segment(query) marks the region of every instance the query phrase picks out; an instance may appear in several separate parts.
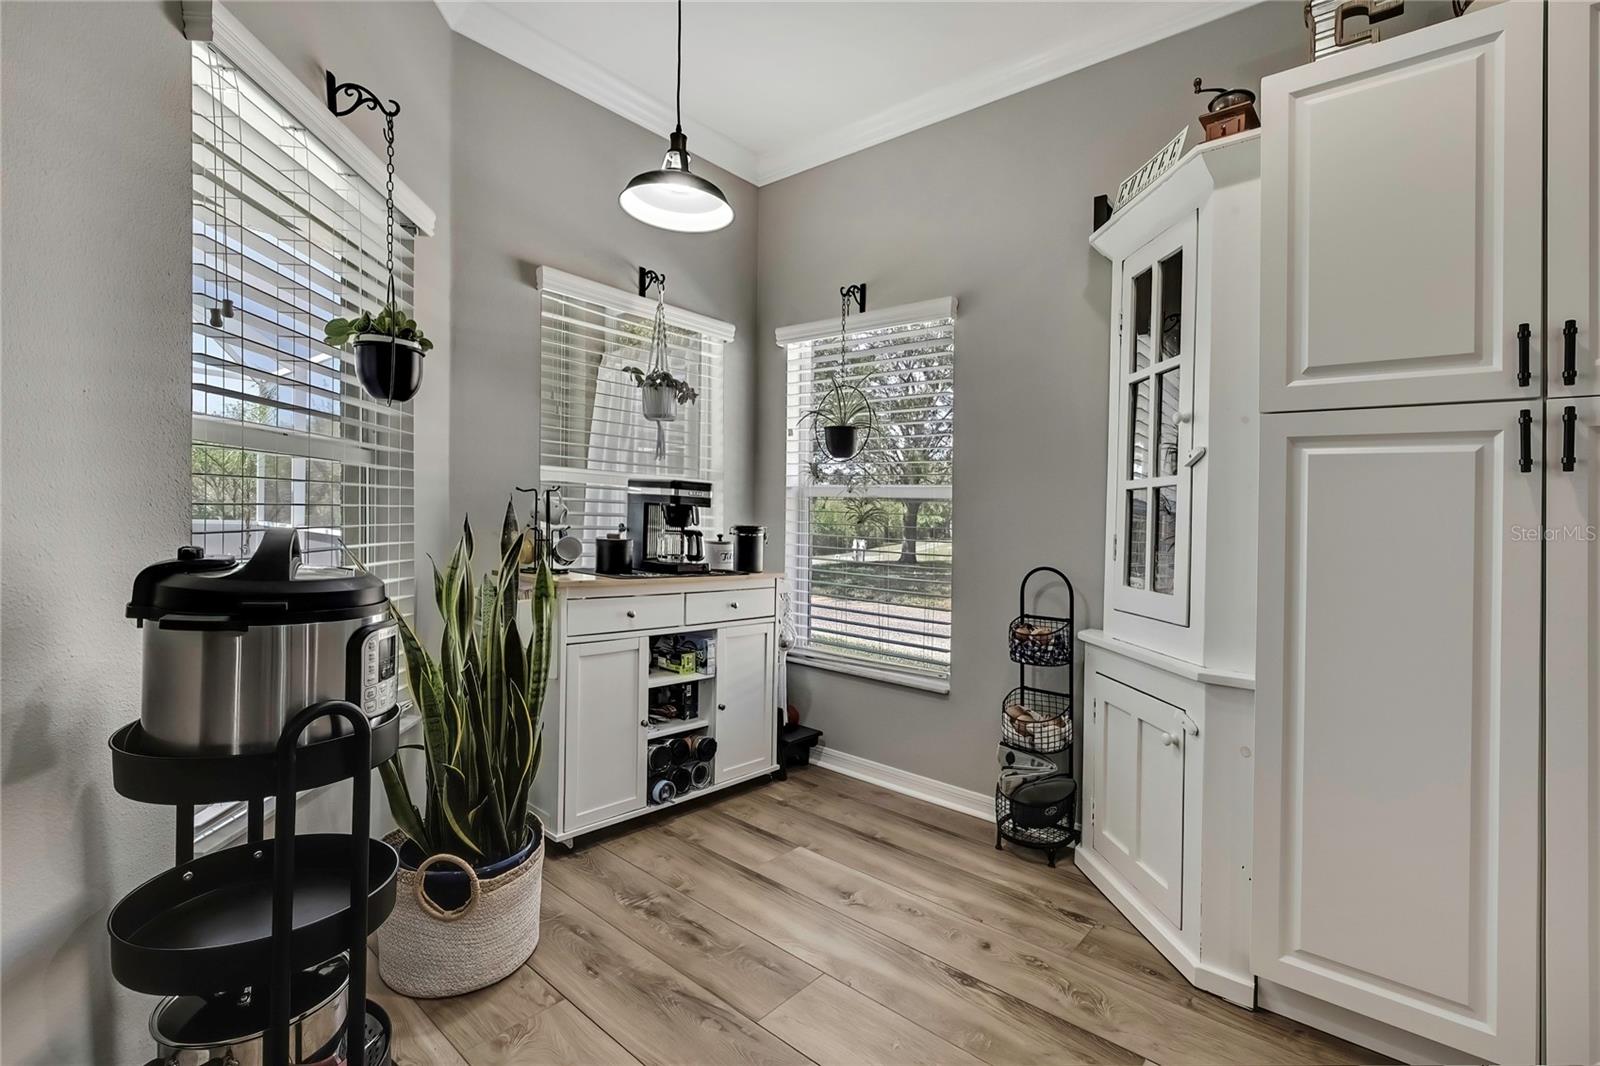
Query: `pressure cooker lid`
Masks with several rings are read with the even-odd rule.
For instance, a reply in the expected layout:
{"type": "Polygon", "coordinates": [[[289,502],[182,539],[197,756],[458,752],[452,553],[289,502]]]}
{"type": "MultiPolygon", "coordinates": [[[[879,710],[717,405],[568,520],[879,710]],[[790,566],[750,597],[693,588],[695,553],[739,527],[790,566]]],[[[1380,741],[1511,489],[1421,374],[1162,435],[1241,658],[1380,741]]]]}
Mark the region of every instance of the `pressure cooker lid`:
{"type": "MultiPolygon", "coordinates": [[[[270,1025],[267,988],[203,996],[169,997],[160,1003],[151,1016],[149,1025],[152,1037],[166,1049],[217,1048],[240,1043],[262,1036],[270,1025]]],[[[349,974],[345,957],[341,955],[313,969],[295,975],[291,983],[291,1024],[316,1013],[344,993],[349,974]]]]}
{"type": "Polygon", "coordinates": [[[388,601],[380,578],[355,568],[303,566],[297,531],[286,526],[268,529],[253,555],[241,564],[230,557],[206,558],[199,547],[180,547],[177,557],[145,568],[136,578],[126,614],[132,619],[155,620],[178,615],[236,625],[278,625],[347,619],[381,612],[388,601]]]}

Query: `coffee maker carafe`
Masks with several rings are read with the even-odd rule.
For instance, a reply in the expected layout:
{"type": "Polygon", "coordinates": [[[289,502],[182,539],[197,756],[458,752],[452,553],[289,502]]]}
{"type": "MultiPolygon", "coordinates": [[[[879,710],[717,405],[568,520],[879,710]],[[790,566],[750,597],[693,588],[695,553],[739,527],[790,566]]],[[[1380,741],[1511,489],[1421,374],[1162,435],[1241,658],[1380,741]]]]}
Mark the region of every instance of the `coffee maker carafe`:
{"type": "Polygon", "coordinates": [[[702,510],[711,505],[711,485],[706,482],[674,480],[631,479],[628,488],[628,528],[636,533],[633,545],[633,569],[646,572],[688,574],[708,573],[709,569],[704,553],[704,538],[699,526],[702,510]]]}

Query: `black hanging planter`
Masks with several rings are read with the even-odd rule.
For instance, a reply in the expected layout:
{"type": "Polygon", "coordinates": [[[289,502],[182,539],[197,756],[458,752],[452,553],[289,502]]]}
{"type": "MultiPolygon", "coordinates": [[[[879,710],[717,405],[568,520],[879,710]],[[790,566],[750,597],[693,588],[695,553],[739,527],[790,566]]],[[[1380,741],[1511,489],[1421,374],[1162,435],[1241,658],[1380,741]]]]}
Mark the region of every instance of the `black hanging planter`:
{"type": "Polygon", "coordinates": [[[822,427],[822,433],[824,448],[830,458],[837,460],[849,460],[859,454],[862,434],[864,426],[847,425],[830,425],[822,427]]]}
{"type": "Polygon", "coordinates": [[[377,399],[391,403],[408,401],[418,392],[422,380],[424,353],[420,345],[414,342],[381,334],[363,334],[353,338],[358,379],[367,393],[377,399]]]}

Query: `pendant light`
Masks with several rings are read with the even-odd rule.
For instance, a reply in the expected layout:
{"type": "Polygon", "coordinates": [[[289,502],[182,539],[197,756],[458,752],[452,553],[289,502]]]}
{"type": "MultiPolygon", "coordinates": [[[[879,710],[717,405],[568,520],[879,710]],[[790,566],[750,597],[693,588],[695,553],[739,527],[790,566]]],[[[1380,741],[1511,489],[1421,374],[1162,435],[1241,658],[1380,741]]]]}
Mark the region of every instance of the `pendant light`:
{"type": "Polygon", "coordinates": [[[682,32],[683,3],[678,0],[676,111],[676,127],[669,139],[669,147],[660,169],[642,173],[631,180],[619,196],[620,206],[633,218],[659,228],[681,232],[709,232],[722,229],[733,221],[734,212],[723,193],[711,182],[690,172],[686,137],[681,126],[682,32]]]}

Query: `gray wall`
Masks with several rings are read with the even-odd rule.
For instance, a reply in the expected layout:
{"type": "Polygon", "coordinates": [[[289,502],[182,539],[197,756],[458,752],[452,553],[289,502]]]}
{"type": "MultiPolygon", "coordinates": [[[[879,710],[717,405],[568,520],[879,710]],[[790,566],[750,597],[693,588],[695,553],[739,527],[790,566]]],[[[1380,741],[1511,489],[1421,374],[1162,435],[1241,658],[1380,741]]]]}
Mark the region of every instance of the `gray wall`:
{"type": "Polygon", "coordinates": [[[666,143],[659,138],[470,40],[455,38],[453,217],[456,231],[453,300],[455,361],[452,384],[452,524],[469,512],[478,530],[497,530],[510,489],[538,481],[538,295],[532,284],[536,266],[549,266],[628,290],[635,287],[640,264],[668,274],[670,303],[734,323],[738,336],[725,352],[727,494],[723,512],[730,521],[749,521],[752,468],[755,330],[756,192],[749,184],[697,159],[695,168],[721,187],[736,211],[735,223],[721,232],[701,235],[672,234],[642,225],[622,213],[615,196],[633,175],[659,165],[666,143]]]}
{"type": "Polygon", "coordinates": [[[790,699],[833,748],[982,793],[992,792],[1000,702],[1016,677],[1005,650],[1006,625],[1016,611],[1016,583],[1028,567],[1046,562],[1065,569],[1076,585],[1079,628],[1097,625],[1101,601],[1110,267],[1088,247],[1092,195],[1109,191],[1188,122],[1197,141],[1200,99],[1190,93],[1191,78],[1202,73],[1208,85],[1256,86],[1262,75],[1302,63],[1305,40],[1298,4],[1274,3],[1252,9],[762,188],[758,245],[759,495],[764,521],[777,534],[783,529],[784,378],[782,353],[771,340],[775,327],[836,315],[839,285],[865,280],[875,308],[954,294],[959,300],[957,328],[953,691],[947,697],[798,666],[790,669],[790,699]]]}
{"type": "MultiPolygon", "coordinates": [[[[105,743],[114,728],[138,716],[139,633],[121,616],[135,572],[188,538],[189,63],[174,3],[8,3],[0,4],[0,154],[5,162],[0,197],[4,397],[0,657],[0,828],[3,832],[3,1058],[8,1063],[90,1064],[145,1061],[153,1051],[143,1029],[154,1000],[118,989],[107,972],[104,918],[115,899],[168,865],[172,812],[123,800],[110,789],[105,743]]],[[[440,214],[439,232],[418,247],[419,318],[441,344],[430,357],[417,409],[418,546],[436,552],[448,535],[449,284],[449,31],[432,4],[237,4],[234,14],[320,95],[323,62],[343,77],[378,85],[402,100],[401,176],[440,214]]],[[[382,142],[376,123],[350,123],[374,147],[382,142]]]]}

